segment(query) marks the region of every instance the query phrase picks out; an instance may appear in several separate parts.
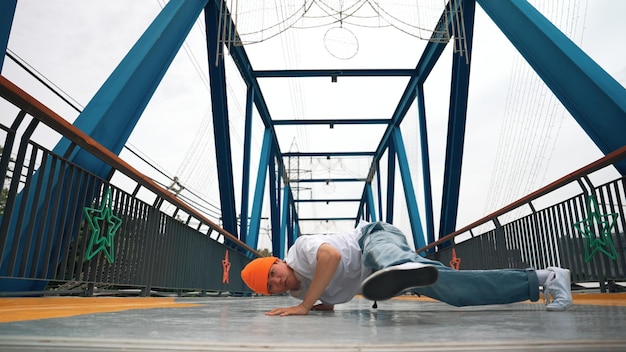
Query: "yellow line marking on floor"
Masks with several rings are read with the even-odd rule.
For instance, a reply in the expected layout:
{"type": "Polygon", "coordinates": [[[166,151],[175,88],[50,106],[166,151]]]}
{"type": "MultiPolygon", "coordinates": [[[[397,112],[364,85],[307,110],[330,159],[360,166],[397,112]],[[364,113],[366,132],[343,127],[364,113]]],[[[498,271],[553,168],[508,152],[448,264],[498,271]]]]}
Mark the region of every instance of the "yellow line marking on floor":
{"type": "Polygon", "coordinates": [[[573,304],[593,305],[610,306],[626,306],[626,293],[577,293],[573,294],[573,304]]]}
{"type": "MultiPolygon", "coordinates": [[[[617,306],[626,306],[626,293],[573,293],[573,303],[580,305],[617,306]]],[[[396,296],[392,299],[431,302],[439,302],[431,298],[423,296],[410,295],[396,296]]],[[[535,302],[528,301],[524,303],[539,303],[543,304],[543,299],[541,295],[539,301],[535,302]]]]}
{"type": "Polygon", "coordinates": [[[54,318],[69,317],[79,315],[110,312],[115,312],[134,309],[178,308],[198,306],[201,304],[183,303],[175,302],[175,298],[152,297],[39,297],[35,298],[0,298],[0,323],[54,318]]]}
{"type": "MultiPolygon", "coordinates": [[[[114,312],[137,309],[172,308],[180,308],[198,306],[202,304],[176,302],[175,298],[151,297],[39,297],[35,298],[0,298],[0,323],[14,322],[32,320],[68,317],[87,314],[114,312]]],[[[573,293],[574,304],[585,305],[616,306],[626,306],[626,293],[573,293]]],[[[398,300],[405,300],[429,302],[437,302],[436,300],[422,296],[405,295],[392,298],[398,300]]],[[[533,303],[544,303],[542,299],[533,303]]]]}

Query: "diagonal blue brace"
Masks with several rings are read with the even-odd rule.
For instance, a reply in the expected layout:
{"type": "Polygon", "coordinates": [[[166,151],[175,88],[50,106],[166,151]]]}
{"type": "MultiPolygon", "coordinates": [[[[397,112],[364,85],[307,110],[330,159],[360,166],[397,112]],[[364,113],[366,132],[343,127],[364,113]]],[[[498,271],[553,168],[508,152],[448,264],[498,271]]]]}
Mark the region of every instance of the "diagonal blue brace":
{"type": "MultiPolygon", "coordinates": [[[[381,191],[380,190],[382,189],[381,184],[382,184],[381,175],[379,169],[379,163],[380,162],[376,161],[376,168],[377,172],[376,173],[376,177],[377,195],[377,199],[378,213],[380,214],[380,218],[383,219],[384,215],[383,208],[383,196],[381,191]]],[[[391,220],[386,222],[391,223],[391,220]]]]}
{"type": "Polygon", "coordinates": [[[366,205],[368,210],[369,218],[371,222],[375,222],[377,221],[376,210],[371,183],[370,184],[369,182],[365,184],[365,189],[366,205]]]}
{"type": "MultiPolygon", "coordinates": [[[[624,135],[626,128],[626,90],[583,51],[531,5],[525,0],[477,0],[480,5],[537,73],[603,153],[608,154],[623,146],[626,142],[624,135]]],[[[622,175],[626,175],[626,161],[621,161],[615,165],[622,175]]]]}
{"type": "MultiPolygon", "coordinates": [[[[285,238],[281,237],[280,226],[280,179],[282,175],[282,171],[277,173],[276,162],[274,157],[270,157],[269,164],[269,188],[270,218],[272,242],[272,253],[283,253],[285,238]]],[[[270,155],[275,155],[272,151],[270,155]]]]}
{"type": "Polygon", "coordinates": [[[285,244],[286,242],[290,244],[288,239],[292,236],[293,232],[291,227],[291,223],[290,221],[291,217],[289,213],[290,211],[290,188],[288,184],[283,188],[283,199],[281,213],[281,220],[279,240],[278,246],[279,246],[278,250],[273,253],[273,255],[280,258],[284,258],[285,248],[285,244]]]}
{"type": "Polygon", "coordinates": [[[414,188],[410,172],[409,164],[400,129],[401,128],[395,126],[392,137],[395,148],[403,186],[411,228],[415,249],[426,246],[422,223],[420,217],[414,188]]]}
{"type": "Polygon", "coordinates": [[[10,33],[14,16],[15,11],[17,4],[17,0],[4,0],[0,2],[0,48],[2,55],[0,55],[0,72],[2,72],[6,49],[7,49],[10,33]]]}
{"type": "Polygon", "coordinates": [[[290,210],[288,213],[287,228],[287,248],[290,248],[295,242],[295,241],[299,235],[298,219],[298,215],[295,207],[293,201],[294,198],[290,187],[287,183],[285,190],[288,195],[284,202],[288,202],[288,206],[290,210]]]}
{"type": "Polygon", "coordinates": [[[427,243],[431,243],[435,242],[434,231],[434,223],[432,199],[432,193],[430,163],[426,117],[424,93],[423,85],[419,84],[416,91],[417,99],[420,143],[422,166],[421,164],[424,187],[425,218],[426,225],[427,243]]]}
{"type": "MultiPolygon", "coordinates": [[[[466,50],[463,57],[458,51],[453,54],[452,83],[450,99],[445,168],[439,234],[440,238],[455,231],[457,219],[464,144],[471,60],[472,44],[474,22],[475,4],[474,0],[463,1],[463,20],[465,31],[462,35],[466,44],[466,50]]],[[[444,246],[449,245],[445,242],[444,246]]]]}
{"type": "Polygon", "coordinates": [[[225,74],[224,53],[225,49],[219,39],[219,35],[222,24],[220,20],[225,21],[228,17],[223,13],[221,18],[214,0],[210,0],[205,10],[208,62],[211,91],[211,100],[213,116],[214,137],[218,174],[220,198],[220,207],[222,214],[222,227],[233,235],[237,236],[237,221],[234,190],[231,144],[229,125],[227,97],[226,91],[227,87],[225,74]]]}
{"type": "MultiPolygon", "coordinates": [[[[396,154],[395,147],[394,143],[390,143],[388,149],[387,177],[387,181],[386,214],[386,223],[393,223],[394,219],[395,186],[396,164],[396,154]]],[[[380,172],[377,173],[379,176],[380,172]]],[[[382,220],[382,213],[381,218],[382,220]]]]}
{"type": "Polygon", "coordinates": [[[255,189],[253,204],[250,221],[250,228],[246,240],[246,244],[255,249],[257,249],[260,230],[263,202],[268,169],[271,157],[272,145],[272,133],[270,129],[266,128],[264,134],[257,175],[255,189]]]}
{"type": "Polygon", "coordinates": [[[254,90],[249,86],[247,90],[245,126],[244,139],[243,161],[242,176],[241,200],[240,223],[240,240],[245,243],[246,241],[248,230],[248,218],[249,220],[248,212],[249,194],[250,172],[250,159],[251,151],[252,129],[253,110],[254,98],[254,90]]]}

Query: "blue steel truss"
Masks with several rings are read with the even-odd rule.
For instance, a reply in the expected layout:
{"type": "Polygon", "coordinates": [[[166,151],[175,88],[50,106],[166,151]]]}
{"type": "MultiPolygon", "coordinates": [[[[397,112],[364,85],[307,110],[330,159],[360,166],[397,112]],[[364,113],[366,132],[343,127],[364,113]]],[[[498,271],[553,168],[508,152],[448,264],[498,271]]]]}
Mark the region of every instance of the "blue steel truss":
{"type": "MultiPolygon", "coordinates": [[[[392,222],[396,163],[399,169],[416,248],[435,241],[426,119],[423,85],[448,43],[440,40],[430,40],[414,69],[358,69],[255,71],[243,46],[232,45],[228,51],[248,88],[243,160],[240,209],[237,215],[229,130],[223,43],[218,40],[220,33],[230,33],[232,41],[236,39],[236,29],[227,10],[226,3],[220,0],[170,0],[154,21],[112,74],[74,124],[115,153],[119,153],[153,93],[196,19],[205,11],[206,33],[222,220],[224,229],[254,248],[258,246],[262,209],[265,198],[269,197],[274,254],[281,257],[300,232],[299,222],[311,220],[370,220],[383,219],[392,222]],[[256,78],[313,77],[330,77],[335,79],[339,76],[372,77],[409,77],[408,82],[391,117],[378,119],[349,119],[273,120],[256,78]],[[313,201],[355,202],[355,216],[319,219],[299,218],[295,204],[304,201],[293,196],[294,184],[317,181],[289,179],[282,160],[295,156],[325,156],[330,157],[367,156],[373,159],[366,179],[332,179],[338,182],[358,182],[364,184],[361,198],[339,199],[318,199],[313,201]],[[341,124],[357,125],[380,124],[388,125],[376,149],[367,151],[351,151],[285,153],[280,150],[274,125],[333,125],[341,124]],[[423,225],[399,127],[411,105],[417,102],[424,189],[423,225]],[[265,129],[254,194],[250,196],[251,123],[255,107],[265,129]],[[379,162],[387,154],[386,187],[382,187],[379,162]],[[374,197],[373,187],[388,192],[374,197]],[[264,194],[268,182],[269,195],[264,194]],[[106,121],[107,129],[99,127],[106,121]]],[[[536,71],[603,153],[609,154],[626,144],[626,94],[625,89],[525,0],[451,0],[449,13],[442,13],[437,27],[452,29],[452,23],[459,20],[463,22],[466,51],[453,53],[452,75],[441,214],[438,238],[455,231],[463,156],[468,88],[470,74],[475,4],[479,4],[536,71]]],[[[107,175],[110,168],[99,160],[72,150],[68,141],[62,140],[55,149],[96,174],[107,175]]],[[[14,0],[1,2],[0,11],[0,44],[5,51],[16,4],[14,0]]],[[[622,163],[617,166],[622,175],[626,173],[626,165],[622,163]]]]}

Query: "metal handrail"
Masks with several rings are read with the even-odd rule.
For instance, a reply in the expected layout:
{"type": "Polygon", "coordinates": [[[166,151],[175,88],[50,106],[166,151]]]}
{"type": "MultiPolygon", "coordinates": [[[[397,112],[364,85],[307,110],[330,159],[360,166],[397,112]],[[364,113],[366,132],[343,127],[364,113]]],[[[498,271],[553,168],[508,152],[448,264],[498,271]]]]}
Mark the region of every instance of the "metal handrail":
{"type": "Polygon", "coordinates": [[[153,192],[158,196],[197,218],[233,242],[257,256],[262,256],[259,252],[238,239],[238,238],[222,228],[160,186],[103,146],[88,135],[68,122],[60,116],[0,74],[0,96],[26,112],[76,144],[96,156],[139,184],[153,192]]]}
{"type": "Polygon", "coordinates": [[[611,153],[551,183],[528,195],[458,230],[441,238],[438,240],[416,250],[416,252],[421,253],[440,245],[445,242],[449,241],[462,234],[476,227],[486,223],[523,205],[531,203],[532,201],[557,189],[570,183],[578,180],[594,172],[625,158],[626,158],[626,145],[611,153]]]}

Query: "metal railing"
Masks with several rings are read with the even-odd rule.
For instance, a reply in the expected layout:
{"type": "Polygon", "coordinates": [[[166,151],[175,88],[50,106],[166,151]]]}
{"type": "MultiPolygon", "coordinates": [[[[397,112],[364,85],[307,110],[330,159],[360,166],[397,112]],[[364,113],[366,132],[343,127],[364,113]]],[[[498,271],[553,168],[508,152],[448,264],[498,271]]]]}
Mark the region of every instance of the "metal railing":
{"type": "Polygon", "coordinates": [[[131,291],[146,295],[156,291],[173,291],[250,293],[237,273],[258,253],[142,174],[6,79],[0,75],[0,95],[18,111],[11,126],[0,126],[5,136],[0,164],[0,171],[4,179],[0,204],[3,212],[0,218],[0,295],[66,294],[70,293],[93,294],[95,290],[131,291]],[[33,141],[32,134],[42,122],[50,133],[55,133],[73,141],[73,147],[86,150],[135,182],[134,191],[130,193],[55,154],[33,141]],[[148,190],[155,199],[152,205],[138,198],[137,193],[148,190]],[[177,208],[171,215],[160,210],[165,201],[177,208]]]}
{"type": "Polygon", "coordinates": [[[539,269],[557,265],[571,270],[573,284],[597,282],[601,292],[620,290],[619,281],[626,281],[626,239],[625,234],[626,176],[599,186],[593,186],[589,175],[626,158],[626,146],[548,185],[508,206],[481,219],[418,250],[418,252],[430,252],[427,256],[461,269],[525,268],[532,267],[539,269]],[[575,183],[580,186],[580,192],[575,196],[540,210],[536,210],[533,201],[575,183]],[[530,214],[502,225],[499,219],[508,213],[521,207],[530,208],[530,214]],[[493,229],[474,237],[473,230],[489,224],[493,229]],[[470,233],[471,239],[459,240],[460,236],[470,233]]]}

